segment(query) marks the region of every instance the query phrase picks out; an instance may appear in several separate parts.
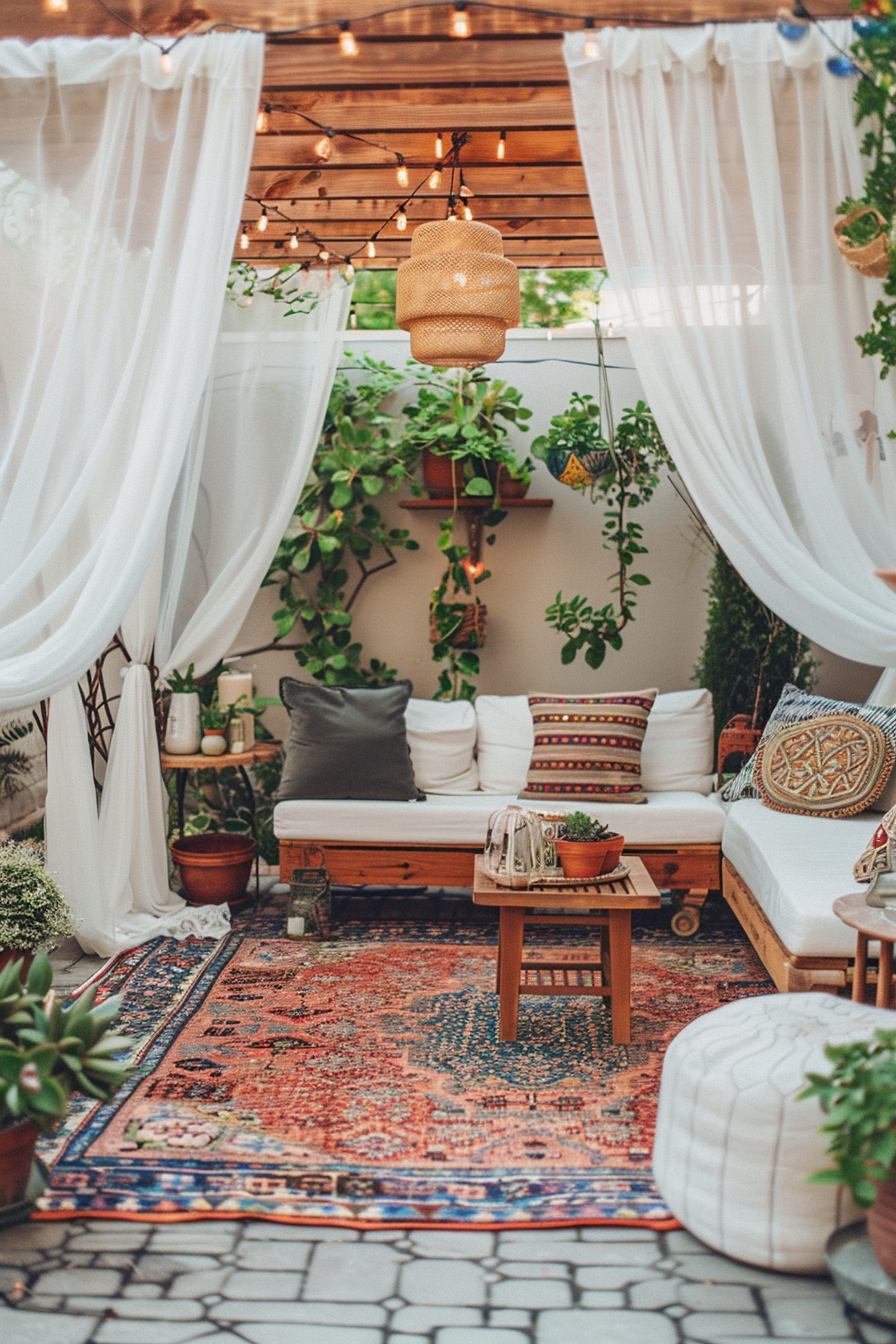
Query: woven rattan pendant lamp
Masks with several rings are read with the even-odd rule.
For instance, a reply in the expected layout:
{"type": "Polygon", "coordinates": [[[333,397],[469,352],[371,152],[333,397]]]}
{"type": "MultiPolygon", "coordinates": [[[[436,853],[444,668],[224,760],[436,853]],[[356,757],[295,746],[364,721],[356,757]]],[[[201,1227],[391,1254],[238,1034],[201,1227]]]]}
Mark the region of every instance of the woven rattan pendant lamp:
{"type": "Polygon", "coordinates": [[[413,236],[410,258],[398,266],[396,297],[397,325],[410,332],[412,358],[433,367],[460,367],[471,369],[498,359],[504,351],[506,330],[519,324],[520,315],[519,279],[516,264],[504,257],[501,233],[485,223],[456,219],[452,213],[446,220],[419,224],[413,236]]]}

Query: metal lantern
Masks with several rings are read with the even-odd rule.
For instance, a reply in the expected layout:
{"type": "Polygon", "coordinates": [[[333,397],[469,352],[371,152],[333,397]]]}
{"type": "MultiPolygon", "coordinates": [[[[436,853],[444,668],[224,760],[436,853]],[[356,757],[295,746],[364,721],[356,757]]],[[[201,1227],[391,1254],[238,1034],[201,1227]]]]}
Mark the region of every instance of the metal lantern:
{"type": "Polygon", "coordinates": [[[459,220],[452,216],[445,220],[420,224],[414,232],[410,258],[399,265],[396,296],[396,319],[399,326],[410,332],[412,358],[430,366],[474,368],[498,359],[504,352],[506,330],[520,323],[519,277],[515,264],[503,256],[503,243],[499,231],[481,222],[459,220]]]}
{"type": "Polygon", "coordinates": [[[295,868],[291,876],[287,921],[287,936],[293,938],[313,937],[322,938],[330,919],[332,903],[330,881],[324,862],[323,852],[318,847],[307,847],[303,853],[303,861],[306,866],[295,868]]]}
{"type": "Polygon", "coordinates": [[[493,813],[489,819],[484,858],[484,872],[499,886],[514,888],[525,887],[543,872],[543,844],[541,819],[534,813],[513,804],[493,813]]]}

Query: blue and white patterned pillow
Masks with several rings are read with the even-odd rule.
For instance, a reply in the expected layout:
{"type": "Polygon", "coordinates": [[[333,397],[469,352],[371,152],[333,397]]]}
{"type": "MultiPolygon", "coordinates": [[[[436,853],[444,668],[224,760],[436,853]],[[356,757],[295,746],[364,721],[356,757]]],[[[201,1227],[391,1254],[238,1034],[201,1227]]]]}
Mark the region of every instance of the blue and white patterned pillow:
{"type": "MultiPolygon", "coordinates": [[[[780,697],[762,733],[760,744],[779,732],[782,728],[811,719],[834,714],[851,715],[873,724],[881,729],[896,750],[896,707],[843,702],[806,692],[789,683],[784,686],[780,697]]],[[[723,801],[730,802],[745,798],[760,798],[760,793],[754,782],[754,768],[756,757],[755,751],[735,777],[726,784],[721,793],[723,801]]],[[[891,780],[873,806],[873,810],[886,811],[896,803],[896,798],[891,799],[895,783],[891,780]]]]}

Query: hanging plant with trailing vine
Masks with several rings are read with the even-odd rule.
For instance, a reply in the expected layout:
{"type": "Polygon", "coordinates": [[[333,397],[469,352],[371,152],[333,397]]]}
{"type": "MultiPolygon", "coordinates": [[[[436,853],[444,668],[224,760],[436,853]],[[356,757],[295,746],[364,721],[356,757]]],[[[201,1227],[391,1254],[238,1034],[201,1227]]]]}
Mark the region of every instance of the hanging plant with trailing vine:
{"type": "Polygon", "coordinates": [[[475,586],[491,577],[491,572],[480,564],[471,565],[468,547],[453,541],[454,516],[441,521],[438,546],[446,561],[446,568],[439,583],[430,596],[430,625],[434,661],[448,663],[440,672],[437,690],[433,698],[439,700],[474,700],[476,693],[475,684],[468,678],[478,676],[480,669],[479,649],[484,639],[485,625],[485,608],[474,591],[475,586]]]}

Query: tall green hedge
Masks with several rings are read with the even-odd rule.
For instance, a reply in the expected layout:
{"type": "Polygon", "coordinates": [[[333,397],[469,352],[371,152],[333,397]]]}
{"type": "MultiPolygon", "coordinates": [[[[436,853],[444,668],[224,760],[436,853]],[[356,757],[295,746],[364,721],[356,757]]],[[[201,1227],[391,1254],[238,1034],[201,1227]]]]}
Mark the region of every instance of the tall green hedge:
{"type": "Polygon", "coordinates": [[[811,656],[809,641],[779,618],[759,600],[718,547],[710,575],[708,619],[703,649],[695,671],[696,681],[713,693],[716,737],[734,713],[753,715],[759,693],[756,726],[764,726],[786,681],[808,691],[814,686],[817,663],[811,656]]]}

